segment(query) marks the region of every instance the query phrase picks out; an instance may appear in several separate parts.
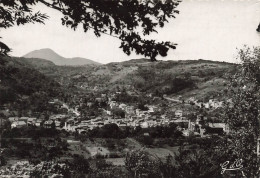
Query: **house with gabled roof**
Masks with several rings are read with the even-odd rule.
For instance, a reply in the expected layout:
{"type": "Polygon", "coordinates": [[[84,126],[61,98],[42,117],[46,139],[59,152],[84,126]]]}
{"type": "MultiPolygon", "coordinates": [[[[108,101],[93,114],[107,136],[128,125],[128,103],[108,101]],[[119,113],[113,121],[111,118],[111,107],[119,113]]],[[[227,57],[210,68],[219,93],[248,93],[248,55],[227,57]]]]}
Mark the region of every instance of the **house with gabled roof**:
{"type": "Polygon", "coordinates": [[[16,121],[11,124],[11,128],[20,128],[28,126],[27,125],[25,121],[16,121]]]}
{"type": "Polygon", "coordinates": [[[29,118],[30,117],[21,117],[20,116],[19,121],[23,121],[27,122],[29,118]]]}
{"type": "Polygon", "coordinates": [[[176,110],[175,113],[175,117],[182,117],[183,115],[183,111],[181,110],[176,110]]]}
{"type": "Polygon", "coordinates": [[[209,123],[209,125],[208,126],[212,129],[217,129],[221,130],[222,128],[223,132],[228,133],[229,133],[230,130],[228,124],[224,123],[209,123]]]}
{"type": "Polygon", "coordinates": [[[19,119],[19,117],[9,117],[8,119],[11,123],[15,121],[18,121],[19,119]]]}
{"type": "Polygon", "coordinates": [[[45,129],[46,128],[52,128],[53,121],[52,120],[49,120],[45,121],[43,125],[45,129]]]}
{"type": "Polygon", "coordinates": [[[27,123],[29,125],[35,125],[36,121],[36,118],[28,118],[27,123]]]}
{"type": "Polygon", "coordinates": [[[37,119],[35,123],[35,126],[40,127],[43,121],[41,119],[37,119]]]}

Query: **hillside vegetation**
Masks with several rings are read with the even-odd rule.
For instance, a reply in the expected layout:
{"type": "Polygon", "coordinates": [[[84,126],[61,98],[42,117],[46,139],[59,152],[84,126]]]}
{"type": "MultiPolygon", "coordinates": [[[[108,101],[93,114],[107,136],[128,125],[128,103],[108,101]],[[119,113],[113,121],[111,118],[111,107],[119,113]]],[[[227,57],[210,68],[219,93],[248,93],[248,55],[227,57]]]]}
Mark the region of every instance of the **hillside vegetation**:
{"type": "Polygon", "coordinates": [[[151,94],[155,96],[160,96],[164,95],[173,96],[181,96],[185,99],[191,97],[195,97],[202,100],[214,97],[222,98],[224,89],[229,75],[232,74],[236,65],[231,63],[202,60],[172,61],[162,61],[152,62],[147,59],[134,59],[123,62],[116,62],[98,66],[89,65],[81,66],[58,66],[51,62],[43,59],[29,58],[1,58],[1,73],[5,73],[1,77],[1,102],[3,103],[14,100],[24,95],[29,96],[34,93],[44,91],[47,95],[52,96],[59,95],[60,90],[59,85],[66,87],[73,87],[81,90],[84,85],[86,90],[98,86],[101,91],[124,89],[140,93],[151,94]]]}
{"type": "Polygon", "coordinates": [[[181,95],[184,97],[196,97],[200,99],[208,98],[212,96],[215,97],[221,97],[223,89],[227,82],[228,76],[232,74],[236,65],[234,64],[223,62],[218,62],[203,60],[171,61],[165,61],[151,62],[146,59],[137,59],[118,63],[112,63],[88,69],[88,72],[79,72],[77,78],[73,78],[71,82],[76,85],[78,84],[99,85],[111,90],[118,88],[126,88],[126,89],[160,96],[164,94],[170,95],[181,95]]]}
{"type": "Polygon", "coordinates": [[[26,59],[20,60],[17,58],[6,57],[6,58],[1,57],[0,60],[0,104],[11,103],[15,101],[30,100],[30,102],[40,102],[42,97],[47,103],[47,99],[53,97],[57,97],[62,93],[60,85],[54,80],[46,76],[35,69],[35,65],[40,66],[43,65],[43,66],[50,65],[54,65],[54,64],[47,62],[43,60],[37,60],[34,65],[31,65],[26,59]],[[31,98],[39,97],[37,101],[31,98]]]}

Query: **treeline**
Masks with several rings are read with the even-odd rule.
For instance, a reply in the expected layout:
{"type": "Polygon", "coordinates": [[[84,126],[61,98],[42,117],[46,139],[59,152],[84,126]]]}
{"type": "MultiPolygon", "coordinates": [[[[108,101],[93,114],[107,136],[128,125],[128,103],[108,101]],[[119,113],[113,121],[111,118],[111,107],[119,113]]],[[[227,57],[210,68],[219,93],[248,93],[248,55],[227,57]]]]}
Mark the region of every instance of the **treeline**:
{"type": "Polygon", "coordinates": [[[54,126],[54,128],[47,128],[39,127],[30,126],[32,127],[20,128],[6,129],[2,134],[2,138],[8,139],[21,138],[28,138],[37,139],[43,137],[50,137],[54,138],[55,137],[59,137],[61,131],[56,130],[54,126]]]}
{"type": "Polygon", "coordinates": [[[181,91],[185,89],[191,89],[195,87],[196,87],[196,83],[192,80],[189,78],[175,78],[171,80],[170,85],[170,86],[165,88],[162,92],[162,93],[167,94],[173,94],[181,91]]]}
{"type": "Polygon", "coordinates": [[[53,129],[37,128],[31,127],[26,128],[14,128],[10,130],[5,130],[2,135],[1,146],[6,149],[4,153],[5,157],[15,156],[19,158],[26,158],[30,160],[34,159],[43,160],[50,160],[65,154],[68,149],[68,145],[66,141],[61,138],[62,134],[60,131],[53,129]]]}
{"type": "MultiPolygon", "coordinates": [[[[185,89],[191,89],[197,86],[195,81],[191,79],[190,75],[181,75],[177,76],[151,67],[150,68],[146,67],[139,67],[136,73],[136,80],[134,81],[134,85],[138,90],[143,91],[150,92],[156,95],[156,96],[160,96],[164,94],[173,94],[181,91],[185,89]]],[[[161,64],[159,65],[163,65],[165,64],[161,64]]]]}
{"type": "Polygon", "coordinates": [[[127,90],[123,90],[120,94],[117,94],[113,100],[114,100],[120,103],[135,103],[139,102],[141,98],[137,96],[133,96],[128,94],[126,91],[127,90]]]}
{"type": "Polygon", "coordinates": [[[102,127],[101,128],[97,127],[84,133],[86,135],[82,137],[99,138],[109,138],[122,139],[128,137],[133,137],[138,139],[145,144],[146,144],[146,139],[164,138],[173,138],[177,139],[182,138],[182,132],[177,129],[177,125],[173,123],[172,123],[167,126],[159,126],[146,128],[142,128],[139,126],[135,128],[131,127],[128,127],[128,126],[123,129],[119,128],[116,124],[107,124],[102,127]]]}
{"type": "MultiPolygon", "coordinates": [[[[50,162],[44,160],[43,165],[44,169],[31,170],[30,175],[31,177],[43,176],[50,172],[56,174],[58,174],[64,177],[89,177],[102,178],[106,177],[110,178],[133,177],[166,178],[184,178],[188,177],[199,178],[205,178],[209,177],[216,178],[222,178],[231,176],[230,172],[226,172],[222,176],[220,164],[224,162],[228,158],[226,153],[219,149],[215,149],[217,140],[206,139],[195,145],[196,149],[190,146],[180,146],[174,157],[171,155],[159,157],[151,153],[149,149],[143,148],[128,152],[125,156],[125,165],[120,166],[116,166],[108,162],[104,159],[89,160],[75,154],[71,159],[64,160],[54,159],[50,162]]],[[[41,163],[42,158],[31,158],[29,160],[30,164],[36,165],[41,163]]],[[[235,173],[237,177],[242,177],[241,172],[239,170],[235,173]]],[[[18,171],[19,167],[15,170],[18,171]]]]}

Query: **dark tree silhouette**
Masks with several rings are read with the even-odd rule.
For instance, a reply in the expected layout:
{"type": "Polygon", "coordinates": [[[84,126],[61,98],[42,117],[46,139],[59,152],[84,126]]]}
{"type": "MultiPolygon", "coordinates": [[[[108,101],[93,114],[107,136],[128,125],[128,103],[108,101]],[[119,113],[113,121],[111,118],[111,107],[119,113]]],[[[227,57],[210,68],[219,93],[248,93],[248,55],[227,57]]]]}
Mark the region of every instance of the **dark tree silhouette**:
{"type": "MultiPolygon", "coordinates": [[[[120,48],[128,55],[130,55],[132,51],[155,60],[157,55],[166,56],[170,48],[175,49],[177,45],[168,41],[164,42],[157,42],[154,40],[147,39],[144,37],[152,32],[156,32],[157,27],[163,27],[169,18],[175,18],[174,14],[179,13],[176,9],[180,1],[178,0],[124,0],[72,0],[74,1],[66,0],[0,0],[0,28],[7,28],[17,24],[17,25],[36,22],[40,23],[44,23],[44,20],[48,18],[48,16],[39,12],[33,13],[32,7],[39,3],[42,3],[49,7],[59,11],[63,14],[62,20],[62,24],[75,30],[81,23],[85,33],[90,29],[92,29],[97,37],[101,36],[101,34],[107,34],[115,37],[121,40],[121,44],[120,48]]],[[[5,56],[10,49],[2,43],[0,43],[1,54],[5,56]]]]}
{"type": "Polygon", "coordinates": [[[259,32],[260,32],[260,22],[256,30],[259,32]]]}
{"type": "MultiPolygon", "coordinates": [[[[0,41],[0,56],[5,55],[7,55],[8,51],[9,53],[10,51],[9,47],[0,41]]],[[[1,37],[0,36],[0,38],[1,38],[1,37]]]]}

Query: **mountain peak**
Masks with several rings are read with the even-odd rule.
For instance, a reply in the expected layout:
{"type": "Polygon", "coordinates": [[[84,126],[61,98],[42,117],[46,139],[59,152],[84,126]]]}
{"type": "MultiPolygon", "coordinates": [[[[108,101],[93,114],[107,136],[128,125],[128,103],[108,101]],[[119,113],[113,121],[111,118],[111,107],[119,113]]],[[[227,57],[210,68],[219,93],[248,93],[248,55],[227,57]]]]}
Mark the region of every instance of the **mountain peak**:
{"type": "Polygon", "coordinates": [[[40,51],[51,52],[57,54],[55,51],[49,48],[42,48],[44,49],[39,49],[34,51],[40,51]]]}
{"type": "Polygon", "coordinates": [[[23,56],[25,58],[38,58],[48,60],[52,62],[57,65],[73,65],[71,66],[80,65],[100,65],[100,63],[87,59],[78,57],[74,58],[67,58],[63,57],[55,52],[55,51],[49,48],[42,48],[44,49],[35,50],[31,52],[30,52],[23,56]]]}

